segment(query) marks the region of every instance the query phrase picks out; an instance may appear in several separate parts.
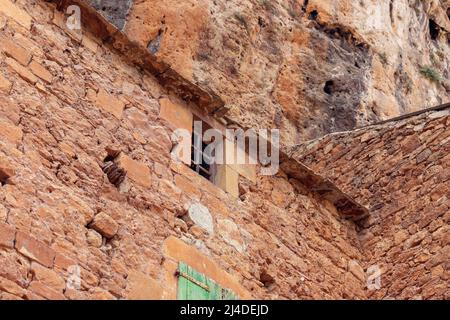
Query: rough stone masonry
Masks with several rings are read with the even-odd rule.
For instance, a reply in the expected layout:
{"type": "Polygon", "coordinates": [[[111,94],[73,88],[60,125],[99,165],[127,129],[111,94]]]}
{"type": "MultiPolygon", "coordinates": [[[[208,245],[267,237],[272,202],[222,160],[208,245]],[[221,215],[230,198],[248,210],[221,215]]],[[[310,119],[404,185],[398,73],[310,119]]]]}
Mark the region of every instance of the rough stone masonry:
{"type": "MultiPolygon", "coordinates": [[[[192,110],[207,114],[221,124],[231,120],[223,116],[222,91],[186,73],[174,62],[148,56],[147,43],[130,50],[130,37],[116,31],[133,25],[122,16],[109,15],[110,5],[98,12],[85,1],[48,1],[2,0],[0,13],[0,299],[177,299],[177,263],[184,262],[242,298],[295,299],[448,298],[449,128],[448,108],[325,138],[303,146],[288,148],[289,139],[284,141],[282,170],[275,176],[262,176],[245,172],[233,175],[238,181],[238,194],[227,193],[171,157],[173,121],[182,121],[166,110],[192,110]],[[79,3],[91,23],[83,24],[83,30],[68,30],[64,10],[71,3],[79,3]],[[379,264],[382,270],[381,288],[371,291],[367,286],[368,268],[379,264]],[[121,169],[104,171],[106,162],[121,169]],[[119,184],[115,172],[126,175],[119,184]],[[116,27],[101,17],[106,13],[116,27]],[[81,282],[72,281],[78,273],[81,282]]],[[[247,123],[234,117],[233,124],[246,127],[247,123]]],[[[132,18],[135,7],[123,2],[132,18]]]]}

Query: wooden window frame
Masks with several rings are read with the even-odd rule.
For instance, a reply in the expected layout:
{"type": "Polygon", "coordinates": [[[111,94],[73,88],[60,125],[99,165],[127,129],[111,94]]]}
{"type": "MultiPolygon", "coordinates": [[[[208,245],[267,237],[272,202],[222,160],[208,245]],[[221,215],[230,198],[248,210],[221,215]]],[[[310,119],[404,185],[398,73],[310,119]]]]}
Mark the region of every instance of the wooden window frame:
{"type": "Polygon", "coordinates": [[[200,139],[195,131],[194,125],[195,121],[201,121],[203,129],[202,136],[205,130],[213,128],[210,124],[199,117],[194,115],[193,122],[192,138],[191,147],[191,161],[190,168],[197,173],[206,179],[215,184],[215,179],[217,171],[217,164],[206,164],[204,161],[205,157],[207,157],[204,153],[204,149],[209,145],[203,142],[198,140],[200,139]],[[200,158],[200,164],[195,163],[197,153],[200,158]],[[201,145],[201,150],[198,149],[198,145],[201,145]]]}

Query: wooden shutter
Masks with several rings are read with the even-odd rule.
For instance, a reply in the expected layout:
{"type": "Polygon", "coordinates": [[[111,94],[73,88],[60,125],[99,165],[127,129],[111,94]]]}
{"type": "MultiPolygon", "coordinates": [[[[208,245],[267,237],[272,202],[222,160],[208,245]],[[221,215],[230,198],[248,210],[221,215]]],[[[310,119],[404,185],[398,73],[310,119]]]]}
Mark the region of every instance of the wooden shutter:
{"type": "Polygon", "coordinates": [[[180,262],[178,269],[178,292],[177,296],[178,300],[236,300],[237,296],[229,289],[224,289],[215,282],[204,275],[198,272],[183,262],[180,262]]]}
{"type": "Polygon", "coordinates": [[[228,289],[224,289],[226,288],[222,289],[222,300],[238,300],[238,298],[234,292],[228,289]]]}

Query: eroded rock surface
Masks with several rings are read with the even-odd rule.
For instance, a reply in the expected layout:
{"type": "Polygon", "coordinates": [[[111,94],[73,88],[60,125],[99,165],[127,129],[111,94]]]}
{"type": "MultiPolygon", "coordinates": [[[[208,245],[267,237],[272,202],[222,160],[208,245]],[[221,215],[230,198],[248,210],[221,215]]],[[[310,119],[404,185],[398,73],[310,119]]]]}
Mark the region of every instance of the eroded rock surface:
{"type": "Polygon", "coordinates": [[[128,35],[147,47],[153,53],[170,64],[184,76],[212,89],[220,95],[231,109],[229,119],[249,127],[281,128],[284,141],[289,144],[320,136],[326,133],[351,129],[358,126],[449,101],[449,61],[448,33],[450,26],[446,12],[449,1],[410,1],[404,0],[360,1],[284,0],[274,1],[252,0],[242,1],[171,0],[167,1],[135,1],[130,11],[125,29],[128,35]]]}

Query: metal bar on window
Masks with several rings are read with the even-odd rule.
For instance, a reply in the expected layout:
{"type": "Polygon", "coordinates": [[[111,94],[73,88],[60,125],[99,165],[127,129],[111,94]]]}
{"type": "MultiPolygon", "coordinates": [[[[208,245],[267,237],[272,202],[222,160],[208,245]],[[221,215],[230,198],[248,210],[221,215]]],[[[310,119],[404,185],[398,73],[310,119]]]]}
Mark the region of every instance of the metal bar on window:
{"type": "Polygon", "coordinates": [[[177,271],[176,276],[179,277],[181,276],[182,277],[193,283],[209,292],[210,290],[210,288],[205,284],[199,281],[194,278],[183,272],[177,271]]]}
{"type": "Polygon", "coordinates": [[[201,166],[199,166],[199,169],[205,173],[209,175],[210,175],[210,171],[205,168],[201,166]]]}

